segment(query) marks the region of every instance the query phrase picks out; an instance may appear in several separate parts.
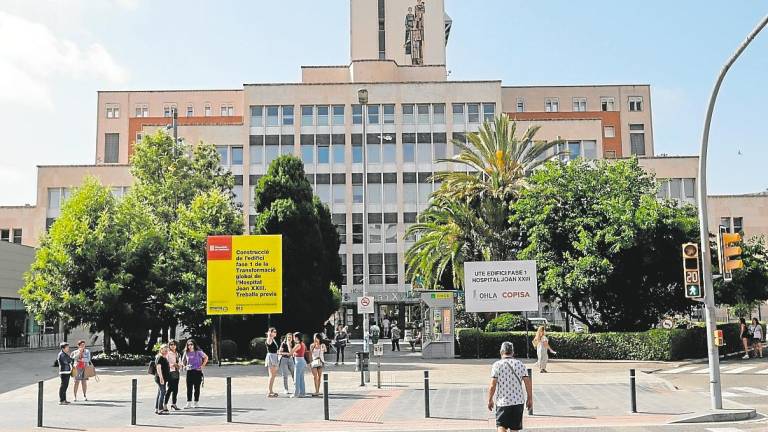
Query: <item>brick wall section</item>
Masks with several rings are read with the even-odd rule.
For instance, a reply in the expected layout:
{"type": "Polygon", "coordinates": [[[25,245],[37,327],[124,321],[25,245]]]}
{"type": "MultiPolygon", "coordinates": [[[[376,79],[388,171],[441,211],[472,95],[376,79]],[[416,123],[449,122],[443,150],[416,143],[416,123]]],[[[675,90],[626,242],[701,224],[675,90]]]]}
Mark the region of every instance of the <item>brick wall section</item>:
{"type": "MultiPolygon", "coordinates": [[[[243,125],[243,116],[196,116],[194,117],[178,117],[178,126],[222,126],[243,125]]],[[[128,155],[131,156],[133,152],[133,148],[135,144],[136,134],[142,130],[146,126],[164,126],[172,123],[172,118],[168,117],[134,117],[129,119],[129,135],[128,139],[129,143],[128,155]]]]}
{"type": "MultiPolygon", "coordinates": [[[[615,129],[615,138],[602,137],[604,154],[608,151],[615,151],[617,158],[623,157],[621,138],[622,134],[621,130],[620,111],[610,111],[606,112],[600,111],[588,111],[584,112],[512,112],[506,114],[513,120],[535,121],[538,120],[601,120],[601,130],[605,126],[613,126],[615,129]]],[[[566,139],[569,137],[562,137],[566,139]]]]}

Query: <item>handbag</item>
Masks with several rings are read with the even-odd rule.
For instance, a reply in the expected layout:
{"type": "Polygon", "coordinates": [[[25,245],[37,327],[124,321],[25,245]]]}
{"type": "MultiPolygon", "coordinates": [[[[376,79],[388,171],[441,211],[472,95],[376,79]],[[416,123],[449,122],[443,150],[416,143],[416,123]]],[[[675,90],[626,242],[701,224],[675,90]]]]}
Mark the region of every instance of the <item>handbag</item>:
{"type": "Polygon", "coordinates": [[[92,378],[96,376],[96,370],[94,365],[90,364],[85,367],[85,371],[84,374],[85,378],[92,378]]]}
{"type": "Polygon", "coordinates": [[[319,358],[315,358],[311,363],[311,367],[314,368],[319,368],[323,367],[323,361],[319,358]]]}

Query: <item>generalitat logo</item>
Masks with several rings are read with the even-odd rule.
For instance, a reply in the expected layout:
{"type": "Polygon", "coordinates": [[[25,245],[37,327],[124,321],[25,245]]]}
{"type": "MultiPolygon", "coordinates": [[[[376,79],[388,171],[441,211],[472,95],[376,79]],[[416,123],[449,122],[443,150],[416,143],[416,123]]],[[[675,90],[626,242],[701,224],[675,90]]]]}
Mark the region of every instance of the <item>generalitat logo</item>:
{"type": "Polygon", "coordinates": [[[232,236],[208,236],[207,253],[207,260],[232,260],[232,236]]]}

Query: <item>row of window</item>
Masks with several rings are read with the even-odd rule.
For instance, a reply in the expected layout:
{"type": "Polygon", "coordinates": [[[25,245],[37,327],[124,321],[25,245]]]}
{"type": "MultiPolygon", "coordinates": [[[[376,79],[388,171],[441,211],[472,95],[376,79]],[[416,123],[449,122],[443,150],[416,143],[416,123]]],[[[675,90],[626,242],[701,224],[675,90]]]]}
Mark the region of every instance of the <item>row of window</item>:
{"type": "Polygon", "coordinates": [[[696,182],[695,178],[670,178],[668,179],[657,179],[658,185],[657,197],[660,199],[673,199],[681,202],[695,200],[696,196],[696,182]]]}
{"type": "Polygon", "coordinates": [[[720,217],[720,225],[725,227],[727,233],[739,233],[743,235],[743,217],[720,217]]]}
{"type": "Polygon", "coordinates": [[[22,244],[22,228],[16,228],[8,229],[2,228],[4,229],[0,229],[0,241],[11,242],[17,244],[22,244]]]}
{"type": "MultiPolygon", "coordinates": [[[[52,210],[57,210],[61,208],[66,200],[71,196],[72,190],[71,188],[63,187],[55,187],[51,188],[48,188],[47,193],[48,200],[47,205],[47,209],[52,210]]],[[[123,197],[130,190],[130,186],[112,186],[110,189],[113,196],[118,199],[123,197]]]]}
{"type": "MultiPolygon", "coordinates": [[[[396,253],[385,253],[383,254],[375,253],[373,254],[368,254],[368,283],[372,285],[395,284],[399,284],[398,271],[399,261],[396,253]]],[[[364,258],[363,254],[353,254],[352,271],[352,283],[356,285],[364,284],[364,258]]],[[[346,255],[340,255],[342,263],[342,283],[346,286],[348,268],[346,255]]]]}
{"type": "MultiPolygon", "coordinates": [[[[639,112],[643,111],[643,96],[629,96],[627,100],[627,107],[630,112],[639,112]]],[[[544,112],[560,112],[560,97],[550,97],[544,99],[544,112]]],[[[572,112],[587,112],[587,97],[572,97],[572,112]]],[[[600,111],[616,111],[615,97],[600,97],[600,111]]],[[[516,102],[516,112],[526,112],[528,108],[524,97],[517,97],[516,102]]]]}
{"type": "MultiPolygon", "coordinates": [[[[346,124],[345,105],[301,105],[300,109],[301,123],[302,127],[341,125],[346,124]]],[[[295,124],[295,108],[291,105],[271,105],[263,106],[250,106],[251,121],[250,126],[255,127],[262,127],[291,126],[295,124]]],[[[445,104],[401,104],[402,124],[445,124],[445,104]]],[[[395,124],[395,104],[373,104],[364,106],[356,104],[351,106],[351,120],[354,125],[362,124],[364,116],[367,124],[371,125],[388,124],[395,124]]],[[[453,124],[480,123],[481,119],[486,120],[492,119],[495,114],[495,103],[452,104],[453,124]]]]}
{"type": "MultiPolygon", "coordinates": [[[[116,119],[120,117],[120,104],[114,103],[108,103],[105,105],[106,119],[116,119]]],[[[149,104],[145,103],[139,103],[134,105],[134,117],[149,117],[149,104]]],[[[219,112],[221,116],[234,116],[234,104],[230,103],[224,103],[219,105],[219,112]]],[[[171,117],[173,110],[178,109],[176,103],[165,103],[163,106],[163,117],[171,117]]],[[[203,116],[213,116],[213,111],[212,104],[205,102],[202,109],[203,116]]],[[[186,116],[191,117],[195,116],[195,105],[189,102],[186,106],[186,116]]]]}
{"type": "MultiPolygon", "coordinates": [[[[398,213],[368,213],[368,240],[369,244],[397,244],[397,237],[398,213]]],[[[352,244],[363,244],[363,213],[352,213],[352,244]]],[[[332,221],[336,225],[342,244],[347,243],[347,239],[348,233],[346,219],[346,214],[332,214],[332,221]]],[[[406,230],[416,222],[417,213],[413,212],[406,212],[402,214],[402,221],[405,225],[406,230]]],[[[406,237],[405,242],[412,242],[416,239],[406,237]]]]}

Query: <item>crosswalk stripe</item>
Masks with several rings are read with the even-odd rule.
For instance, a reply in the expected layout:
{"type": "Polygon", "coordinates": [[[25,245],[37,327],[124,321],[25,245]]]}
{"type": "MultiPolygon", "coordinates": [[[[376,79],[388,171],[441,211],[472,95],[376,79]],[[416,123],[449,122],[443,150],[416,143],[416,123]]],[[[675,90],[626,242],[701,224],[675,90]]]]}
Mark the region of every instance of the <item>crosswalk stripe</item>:
{"type": "Polygon", "coordinates": [[[733,387],[732,389],[754,394],[764,396],[768,396],[768,390],[764,390],[751,387],[733,387]]]}
{"type": "Polygon", "coordinates": [[[766,369],[756,372],[756,374],[768,374],[768,369],[766,369]]]}
{"type": "Polygon", "coordinates": [[[712,432],[744,432],[740,429],[734,428],[710,428],[706,429],[707,431],[712,432]]]}
{"type": "MultiPolygon", "coordinates": [[[[704,374],[709,372],[709,368],[707,367],[693,372],[691,373],[698,374],[704,374]]],[[[721,370],[722,372],[722,369],[721,370]]]]}
{"type": "Polygon", "coordinates": [[[684,372],[690,370],[695,369],[699,366],[685,366],[687,367],[682,367],[663,371],[660,373],[665,374],[675,374],[684,372]]]}
{"type": "Polygon", "coordinates": [[[745,367],[740,367],[730,370],[724,372],[722,373],[731,374],[735,374],[747,371],[748,370],[753,369],[757,366],[743,366],[745,367]]]}

